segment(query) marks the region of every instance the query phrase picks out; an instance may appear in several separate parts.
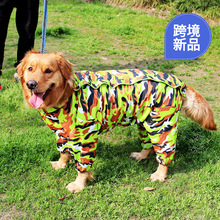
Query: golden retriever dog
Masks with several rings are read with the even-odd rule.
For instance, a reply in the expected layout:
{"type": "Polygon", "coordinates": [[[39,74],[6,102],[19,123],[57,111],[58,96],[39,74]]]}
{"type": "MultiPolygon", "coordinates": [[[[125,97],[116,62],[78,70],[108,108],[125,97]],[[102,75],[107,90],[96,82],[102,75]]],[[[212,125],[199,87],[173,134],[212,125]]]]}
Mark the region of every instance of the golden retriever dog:
{"type": "Polygon", "coordinates": [[[156,152],[156,159],[159,164],[158,169],[150,177],[150,181],[165,181],[167,176],[168,164],[174,159],[176,146],[177,130],[178,120],[180,111],[206,129],[211,130],[217,130],[212,111],[207,101],[195,90],[173,75],[158,72],[151,70],[141,70],[137,69],[123,70],[115,70],[92,72],[88,71],[72,72],[72,64],[64,58],[62,54],[56,53],[42,54],[32,50],[28,52],[16,69],[21,81],[24,98],[28,106],[32,107],[38,110],[42,118],[51,130],[56,134],[57,142],[57,147],[60,154],[60,159],[51,163],[53,168],[57,169],[61,169],[65,168],[68,162],[73,158],[75,162],[75,167],[78,172],[77,178],[66,187],[70,192],[78,192],[84,189],[88,180],[92,179],[91,169],[94,162],[96,152],[98,137],[100,133],[109,131],[117,125],[125,126],[137,124],[143,150],[140,152],[132,152],[131,157],[139,161],[148,157],[152,152],[156,152]]]}

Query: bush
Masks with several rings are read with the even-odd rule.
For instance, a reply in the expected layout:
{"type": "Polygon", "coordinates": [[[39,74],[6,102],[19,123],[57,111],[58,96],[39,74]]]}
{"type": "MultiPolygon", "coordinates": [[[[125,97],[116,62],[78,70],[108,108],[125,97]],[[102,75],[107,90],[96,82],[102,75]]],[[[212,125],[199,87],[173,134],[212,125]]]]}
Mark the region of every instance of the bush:
{"type": "Polygon", "coordinates": [[[204,12],[204,15],[211,18],[219,18],[220,16],[220,0],[214,0],[210,1],[204,0],[100,0],[100,1],[104,2],[103,1],[120,5],[125,5],[129,7],[156,7],[164,5],[172,6],[173,7],[184,13],[189,12],[189,13],[195,11],[204,12]]]}
{"type": "Polygon", "coordinates": [[[206,1],[208,0],[174,0],[174,1],[176,8],[182,12],[186,12],[201,11],[205,12],[205,13],[207,16],[212,18],[217,17],[219,18],[220,16],[220,1],[218,0],[206,1]]]}

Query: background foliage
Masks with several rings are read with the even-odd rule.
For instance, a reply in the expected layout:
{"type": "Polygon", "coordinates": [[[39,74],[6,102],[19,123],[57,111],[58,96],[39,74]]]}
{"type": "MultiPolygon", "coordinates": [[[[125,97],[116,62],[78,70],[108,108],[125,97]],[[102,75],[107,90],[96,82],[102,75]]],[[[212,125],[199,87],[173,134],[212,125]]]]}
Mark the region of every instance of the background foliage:
{"type": "MultiPolygon", "coordinates": [[[[149,7],[166,8],[170,7],[171,8],[179,10],[182,13],[190,13],[195,11],[198,12],[202,13],[206,16],[210,18],[220,18],[220,1],[218,0],[206,1],[208,0],[106,0],[107,3],[111,3],[125,5],[131,7],[141,7],[141,8],[145,7],[149,7]]],[[[105,2],[105,0],[102,0],[101,1],[105,2]]]]}

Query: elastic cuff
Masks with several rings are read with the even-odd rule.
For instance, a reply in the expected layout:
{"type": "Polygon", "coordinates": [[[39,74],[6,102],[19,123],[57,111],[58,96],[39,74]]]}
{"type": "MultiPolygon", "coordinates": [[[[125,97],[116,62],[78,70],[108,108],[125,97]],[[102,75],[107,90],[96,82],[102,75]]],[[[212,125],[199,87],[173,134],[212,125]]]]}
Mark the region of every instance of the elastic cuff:
{"type": "Polygon", "coordinates": [[[142,148],[145,149],[151,149],[149,148],[153,147],[152,143],[141,143],[142,148]]]}
{"type": "Polygon", "coordinates": [[[171,154],[171,155],[167,157],[166,158],[164,154],[160,154],[156,153],[156,159],[158,162],[159,163],[163,165],[167,165],[168,164],[172,161],[173,161],[175,157],[175,153],[171,154]]]}

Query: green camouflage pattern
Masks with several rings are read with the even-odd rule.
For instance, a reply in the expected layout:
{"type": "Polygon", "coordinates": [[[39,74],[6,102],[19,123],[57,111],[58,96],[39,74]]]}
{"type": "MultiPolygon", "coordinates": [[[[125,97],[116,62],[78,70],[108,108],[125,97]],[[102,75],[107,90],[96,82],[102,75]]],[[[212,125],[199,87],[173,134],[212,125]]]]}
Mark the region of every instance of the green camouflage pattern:
{"type": "Polygon", "coordinates": [[[98,137],[100,133],[109,131],[117,125],[125,126],[138,124],[139,132],[143,148],[148,149],[153,146],[157,161],[162,164],[167,164],[174,159],[176,145],[177,129],[177,125],[179,114],[182,104],[182,98],[185,94],[186,87],[184,83],[174,75],[170,75],[149,70],[112,70],[108,71],[91,72],[87,71],[83,72],[74,72],[75,82],[74,91],[66,104],[59,108],[53,108],[40,110],[41,116],[50,129],[56,134],[57,140],[57,146],[60,153],[69,152],[74,156],[76,169],[80,172],[89,171],[93,165],[96,152],[98,137]]]}

